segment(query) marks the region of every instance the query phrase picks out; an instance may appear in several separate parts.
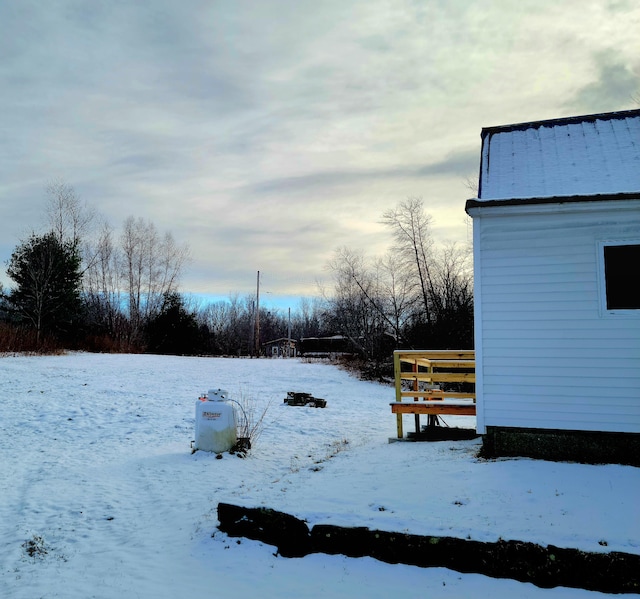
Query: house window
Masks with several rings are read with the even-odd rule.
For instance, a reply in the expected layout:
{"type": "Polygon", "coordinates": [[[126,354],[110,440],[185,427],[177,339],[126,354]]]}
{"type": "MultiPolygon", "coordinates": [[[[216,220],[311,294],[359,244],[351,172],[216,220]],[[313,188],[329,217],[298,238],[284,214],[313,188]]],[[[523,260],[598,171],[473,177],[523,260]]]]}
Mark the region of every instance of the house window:
{"type": "Polygon", "coordinates": [[[640,243],[634,243],[614,242],[610,243],[604,242],[602,246],[602,262],[604,274],[604,304],[607,311],[630,310],[640,310],[640,243]]]}

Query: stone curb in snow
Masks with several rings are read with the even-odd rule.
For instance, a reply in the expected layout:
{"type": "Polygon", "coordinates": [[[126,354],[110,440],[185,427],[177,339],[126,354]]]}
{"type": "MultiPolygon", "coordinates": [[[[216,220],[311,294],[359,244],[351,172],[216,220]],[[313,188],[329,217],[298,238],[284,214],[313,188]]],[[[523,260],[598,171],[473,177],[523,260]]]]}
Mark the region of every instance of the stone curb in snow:
{"type": "Polygon", "coordinates": [[[562,586],[609,593],[636,593],[640,591],[640,556],[619,552],[597,553],[517,541],[482,542],[451,537],[425,536],[372,530],[362,527],[351,528],[328,525],[316,525],[310,530],[304,521],[288,514],[267,508],[248,508],[220,502],[218,509],[219,529],[232,537],[245,537],[276,546],[279,554],[285,557],[302,557],[312,553],[340,554],[350,557],[371,557],[387,563],[400,563],[422,567],[445,567],[462,573],[477,573],[496,578],[507,578],[530,583],[543,588],[562,586]]]}

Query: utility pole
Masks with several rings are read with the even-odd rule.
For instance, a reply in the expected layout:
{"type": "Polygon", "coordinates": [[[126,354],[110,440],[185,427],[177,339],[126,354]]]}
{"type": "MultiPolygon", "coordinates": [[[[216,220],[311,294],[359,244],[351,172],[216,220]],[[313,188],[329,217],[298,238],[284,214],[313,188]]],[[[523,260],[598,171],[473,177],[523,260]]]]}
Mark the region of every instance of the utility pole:
{"type": "Polygon", "coordinates": [[[255,345],[256,357],[260,357],[260,303],[259,305],[260,297],[260,271],[257,271],[257,282],[256,305],[255,328],[255,345]]]}

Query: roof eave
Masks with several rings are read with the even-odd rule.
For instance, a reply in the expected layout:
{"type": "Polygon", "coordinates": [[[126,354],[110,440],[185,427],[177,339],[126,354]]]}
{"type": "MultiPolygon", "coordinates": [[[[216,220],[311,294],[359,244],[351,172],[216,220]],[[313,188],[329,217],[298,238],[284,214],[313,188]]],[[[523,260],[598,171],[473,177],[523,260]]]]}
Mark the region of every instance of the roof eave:
{"type": "Polygon", "coordinates": [[[554,127],[560,125],[577,124],[587,122],[593,122],[599,120],[610,120],[630,118],[635,118],[640,116],[640,109],[630,109],[628,110],[567,117],[563,117],[551,119],[526,122],[504,125],[483,127],[481,131],[481,138],[484,139],[487,135],[543,127],[554,127]]]}
{"type": "Polygon", "coordinates": [[[482,208],[480,209],[510,206],[521,206],[534,205],[580,203],[595,202],[626,201],[640,199],[640,191],[636,192],[628,192],[612,194],[577,195],[571,196],[535,197],[505,199],[487,200],[482,200],[475,198],[466,200],[465,210],[469,215],[471,209],[482,208]]]}

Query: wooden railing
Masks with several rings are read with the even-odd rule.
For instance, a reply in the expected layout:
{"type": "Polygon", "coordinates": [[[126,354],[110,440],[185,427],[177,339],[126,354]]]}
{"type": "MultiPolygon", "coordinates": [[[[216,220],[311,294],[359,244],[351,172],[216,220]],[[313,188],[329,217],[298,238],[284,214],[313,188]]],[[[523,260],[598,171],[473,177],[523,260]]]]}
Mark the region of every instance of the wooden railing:
{"type": "Polygon", "coordinates": [[[429,416],[431,424],[440,414],[461,415],[476,415],[475,396],[475,352],[471,350],[395,350],[394,355],[394,371],[396,400],[390,405],[397,418],[398,439],[403,437],[402,414],[415,414],[416,433],[420,432],[420,415],[425,414],[429,416]],[[410,381],[409,390],[403,382],[410,381]],[[449,385],[452,383],[466,383],[466,385],[449,385]],[[455,390],[442,388],[456,386],[455,390]],[[402,401],[409,398],[413,401],[402,401]]]}

